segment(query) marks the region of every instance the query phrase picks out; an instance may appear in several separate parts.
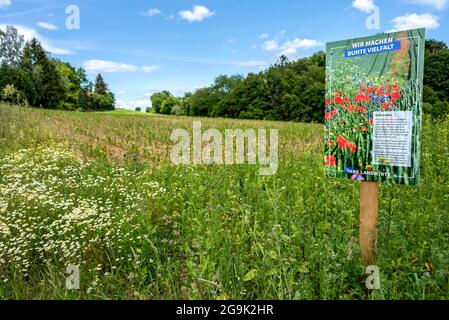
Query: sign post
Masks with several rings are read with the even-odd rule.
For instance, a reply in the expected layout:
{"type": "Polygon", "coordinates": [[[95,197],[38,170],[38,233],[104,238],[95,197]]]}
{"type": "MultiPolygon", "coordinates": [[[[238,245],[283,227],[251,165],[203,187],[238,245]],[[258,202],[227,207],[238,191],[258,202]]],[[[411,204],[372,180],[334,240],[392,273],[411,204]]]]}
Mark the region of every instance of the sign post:
{"type": "Polygon", "coordinates": [[[325,146],[324,159],[326,176],[361,181],[360,198],[360,232],[359,237],[362,259],[366,265],[374,264],[376,259],[379,183],[383,183],[416,186],[420,180],[420,161],[422,118],[423,75],[424,71],[425,29],[416,29],[328,43],[326,50],[326,77],[325,146]]]}
{"type": "Polygon", "coordinates": [[[360,236],[359,243],[360,241],[362,259],[365,265],[372,265],[375,261],[376,255],[378,211],[378,185],[374,182],[364,182],[361,183],[360,196],[360,236]]]}

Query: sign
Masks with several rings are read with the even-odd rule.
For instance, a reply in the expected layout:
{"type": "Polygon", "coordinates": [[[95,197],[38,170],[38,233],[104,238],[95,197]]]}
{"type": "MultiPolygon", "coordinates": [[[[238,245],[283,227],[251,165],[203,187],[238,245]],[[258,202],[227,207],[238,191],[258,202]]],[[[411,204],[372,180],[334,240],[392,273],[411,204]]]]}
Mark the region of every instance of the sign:
{"type": "Polygon", "coordinates": [[[329,43],[327,44],[326,75],[325,144],[325,171],[327,176],[363,181],[413,185],[419,184],[420,176],[420,159],[422,116],[422,100],[425,42],[425,29],[417,29],[329,43]]]}

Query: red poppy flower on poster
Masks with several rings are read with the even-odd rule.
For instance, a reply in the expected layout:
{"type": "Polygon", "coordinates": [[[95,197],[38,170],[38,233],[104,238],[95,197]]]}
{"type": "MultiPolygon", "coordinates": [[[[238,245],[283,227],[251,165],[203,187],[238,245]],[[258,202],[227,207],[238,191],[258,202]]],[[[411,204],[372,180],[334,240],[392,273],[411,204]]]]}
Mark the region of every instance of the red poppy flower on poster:
{"type": "Polygon", "coordinates": [[[358,94],[354,97],[354,101],[359,102],[364,102],[369,101],[371,100],[369,96],[367,96],[364,94],[358,94]]]}
{"type": "Polygon", "coordinates": [[[347,145],[348,141],[342,136],[340,134],[337,138],[337,142],[340,148],[345,149],[347,145]]]}
{"type": "Polygon", "coordinates": [[[401,98],[401,94],[398,92],[394,92],[392,95],[392,99],[398,100],[397,99],[401,98]]]}
{"type": "Polygon", "coordinates": [[[325,156],[325,166],[336,166],[336,164],[337,160],[335,156],[330,155],[326,155],[328,156],[325,156]]]}
{"type": "Polygon", "coordinates": [[[379,97],[383,95],[383,88],[381,87],[379,87],[376,92],[376,95],[379,97]]]}
{"type": "Polygon", "coordinates": [[[325,119],[330,120],[332,120],[337,114],[338,113],[334,110],[330,112],[325,112],[325,119]]]}
{"type": "Polygon", "coordinates": [[[344,99],[340,97],[336,97],[334,101],[336,104],[341,105],[344,103],[344,99]]]}
{"type": "Polygon", "coordinates": [[[337,138],[337,143],[341,149],[345,150],[347,149],[354,153],[357,151],[357,145],[347,140],[343,136],[339,135],[337,138]]]}

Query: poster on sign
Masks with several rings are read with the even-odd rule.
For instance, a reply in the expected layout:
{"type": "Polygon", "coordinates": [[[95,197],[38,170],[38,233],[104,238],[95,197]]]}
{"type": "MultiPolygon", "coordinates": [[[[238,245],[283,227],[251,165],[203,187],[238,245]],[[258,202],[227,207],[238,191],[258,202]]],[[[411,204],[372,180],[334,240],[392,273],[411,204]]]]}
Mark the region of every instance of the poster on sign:
{"type": "Polygon", "coordinates": [[[417,29],[329,43],[327,44],[326,75],[325,150],[324,160],[326,176],[372,182],[382,182],[395,184],[418,185],[420,180],[420,161],[423,78],[425,43],[425,29],[417,29]]]}

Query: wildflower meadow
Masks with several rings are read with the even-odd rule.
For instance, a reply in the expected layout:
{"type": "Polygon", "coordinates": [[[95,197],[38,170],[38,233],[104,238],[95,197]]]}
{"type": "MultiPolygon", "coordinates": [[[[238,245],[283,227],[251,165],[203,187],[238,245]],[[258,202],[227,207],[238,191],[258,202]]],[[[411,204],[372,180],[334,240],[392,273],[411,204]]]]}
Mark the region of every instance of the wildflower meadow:
{"type": "MultiPolygon", "coordinates": [[[[46,110],[0,105],[0,299],[352,299],[449,299],[449,188],[449,124],[448,119],[438,122],[425,117],[423,123],[422,184],[418,187],[382,185],[380,189],[380,211],[377,265],[380,271],[380,290],[368,290],[364,282],[364,266],[360,259],[358,242],[359,182],[325,178],[322,150],[331,143],[322,139],[322,125],[293,123],[213,119],[203,119],[203,126],[223,131],[229,128],[274,128],[279,130],[279,169],[274,176],[259,176],[257,167],[249,165],[173,165],[169,160],[170,132],[175,128],[191,129],[193,119],[119,111],[91,114],[46,110]],[[79,271],[79,288],[67,287],[67,281],[71,269],[79,271]]],[[[361,109],[353,112],[343,109],[343,105],[360,108],[360,103],[338,104],[340,96],[329,97],[342,114],[358,124],[356,136],[364,135],[370,120],[361,109]]],[[[381,82],[352,89],[356,96],[365,97],[366,91],[390,90],[393,97],[402,83],[381,82]]],[[[345,141],[332,136],[334,146],[344,146],[346,155],[352,153],[352,136],[345,141]]],[[[328,115],[337,110],[329,104],[328,115]]]]}

